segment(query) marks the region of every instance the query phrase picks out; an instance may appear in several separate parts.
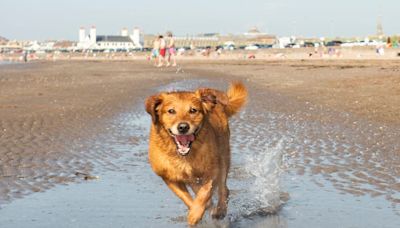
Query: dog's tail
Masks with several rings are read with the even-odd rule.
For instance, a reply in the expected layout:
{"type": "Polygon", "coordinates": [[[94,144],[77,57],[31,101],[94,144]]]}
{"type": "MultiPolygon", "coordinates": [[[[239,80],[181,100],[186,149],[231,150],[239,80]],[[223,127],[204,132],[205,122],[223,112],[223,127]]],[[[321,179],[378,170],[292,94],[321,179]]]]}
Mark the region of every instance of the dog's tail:
{"type": "Polygon", "coordinates": [[[225,107],[225,111],[228,117],[230,117],[237,113],[240,109],[246,102],[248,93],[245,87],[242,82],[235,82],[230,85],[230,86],[227,92],[228,100],[227,104],[225,107]]]}

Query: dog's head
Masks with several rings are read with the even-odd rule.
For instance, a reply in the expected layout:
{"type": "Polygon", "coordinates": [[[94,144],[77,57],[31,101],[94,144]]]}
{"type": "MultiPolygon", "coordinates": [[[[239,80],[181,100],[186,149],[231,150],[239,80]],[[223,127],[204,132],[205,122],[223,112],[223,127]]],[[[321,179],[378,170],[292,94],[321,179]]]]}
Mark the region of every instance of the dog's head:
{"type": "Polygon", "coordinates": [[[195,92],[178,92],[162,93],[151,96],[145,101],[146,110],[152,117],[152,121],[156,128],[167,131],[175,143],[176,145],[178,154],[185,156],[190,152],[192,144],[196,139],[197,134],[201,130],[204,121],[207,116],[213,109],[217,102],[216,96],[211,89],[200,89],[195,92]]]}

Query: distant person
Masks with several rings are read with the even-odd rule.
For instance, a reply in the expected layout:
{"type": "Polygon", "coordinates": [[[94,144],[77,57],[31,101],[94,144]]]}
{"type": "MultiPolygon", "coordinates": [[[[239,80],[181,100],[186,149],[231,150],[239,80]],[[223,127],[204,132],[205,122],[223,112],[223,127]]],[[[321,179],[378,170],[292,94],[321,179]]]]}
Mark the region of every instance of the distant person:
{"type": "Polygon", "coordinates": [[[151,55],[152,55],[152,58],[154,58],[154,66],[157,66],[159,61],[160,47],[160,40],[159,35],[153,42],[153,47],[151,55]]]}
{"type": "Polygon", "coordinates": [[[385,54],[384,51],[384,45],[380,44],[376,46],[376,53],[381,56],[383,56],[385,54]]]}
{"type": "Polygon", "coordinates": [[[201,54],[204,56],[209,57],[211,52],[211,47],[207,46],[206,48],[201,51],[201,54]]]}
{"type": "Polygon", "coordinates": [[[161,35],[159,36],[160,44],[160,49],[159,64],[158,63],[157,67],[161,67],[163,66],[165,62],[166,50],[166,42],[163,36],[161,35]]]}
{"type": "Polygon", "coordinates": [[[176,54],[175,41],[171,32],[170,32],[167,34],[168,38],[168,57],[167,66],[169,66],[171,62],[171,60],[173,61],[172,66],[176,66],[176,54]]]}
{"type": "Polygon", "coordinates": [[[23,59],[25,63],[28,62],[28,53],[29,52],[25,51],[23,53],[23,59]]]}
{"type": "Polygon", "coordinates": [[[330,47],[329,49],[328,47],[328,54],[330,57],[334,55],[336,51],[335,48],[330,47]]]}
{"type": "Polygon", "coordinates": [[[220,56],[222,53],[222,47],[220,46],[216,46],[215,51],[218,56],[220,56]]]}
{"type": "Polygon", "coordinates": [[[393,47],[392,46],[392,42],[390,37],[388,37],[387,40],[387,45],[385,45],[389,48],[393,47]]]}

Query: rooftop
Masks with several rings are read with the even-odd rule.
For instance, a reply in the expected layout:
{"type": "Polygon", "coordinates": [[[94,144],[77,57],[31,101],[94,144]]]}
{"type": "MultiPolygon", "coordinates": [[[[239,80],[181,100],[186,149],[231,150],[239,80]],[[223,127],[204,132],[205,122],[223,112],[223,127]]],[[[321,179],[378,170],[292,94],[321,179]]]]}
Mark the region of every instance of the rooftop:
{"type": "Polygon", "coordinates": [[[131,38],[128,36],[124,36],[108,35],[98,35],[96,38],[96,42],[132,42],[131,38]]]}

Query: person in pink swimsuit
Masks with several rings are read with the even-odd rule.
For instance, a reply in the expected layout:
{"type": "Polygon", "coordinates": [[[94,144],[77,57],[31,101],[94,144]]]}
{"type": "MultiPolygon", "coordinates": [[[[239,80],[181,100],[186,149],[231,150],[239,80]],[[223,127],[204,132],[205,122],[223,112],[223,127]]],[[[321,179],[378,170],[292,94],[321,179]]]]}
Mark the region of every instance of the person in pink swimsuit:
{"type": "Polygon", "coordinates": [[[168,52],[167,66],[170,66],[171,62],[171,60],[173,61],[172,66],[176,66],[176,57],[175,59],[176,54],[175,41],[171,32],[168,32],[167,34],[168,40],[168,44],[167,48],[168,52]]]}

